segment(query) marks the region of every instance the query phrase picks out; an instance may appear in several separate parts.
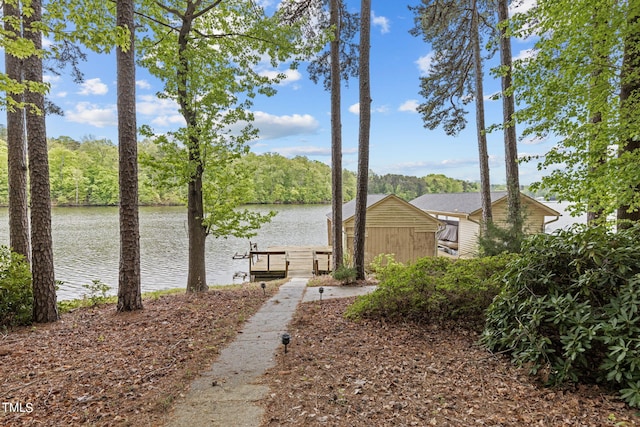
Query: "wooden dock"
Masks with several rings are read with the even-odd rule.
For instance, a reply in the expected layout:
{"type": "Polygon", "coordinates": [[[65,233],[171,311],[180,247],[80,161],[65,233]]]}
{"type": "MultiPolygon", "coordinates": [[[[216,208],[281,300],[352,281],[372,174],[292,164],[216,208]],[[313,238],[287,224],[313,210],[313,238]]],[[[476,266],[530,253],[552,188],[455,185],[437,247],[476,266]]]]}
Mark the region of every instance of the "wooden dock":
{"type": "Polygon", "coordinates": [[[331,270],[331,246],[273,246],[264,251],[253,250],[249,252],[250,274],[252,281],[261,280],[270,280],[288,277],[312,277],[313,275],[326,274],[331,270]]]}

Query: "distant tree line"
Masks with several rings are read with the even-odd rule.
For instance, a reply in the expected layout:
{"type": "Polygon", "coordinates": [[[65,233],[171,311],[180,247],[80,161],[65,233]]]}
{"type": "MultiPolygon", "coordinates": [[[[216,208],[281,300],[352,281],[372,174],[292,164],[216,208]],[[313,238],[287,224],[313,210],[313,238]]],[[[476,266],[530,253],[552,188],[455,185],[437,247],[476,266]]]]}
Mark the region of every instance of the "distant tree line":
{"type": "MultiPolygon", "coordinates": [[[[118,205],[118,147],[109,140],[86,137],[81,142],[66,136],[48,139],[48,146],[52,204],[62,206],[87,206],[118,205]]],[[[331,169],[327,164],[300,156],[289,158],[273,153],[261,154],[249,153],[238,160],[239,164],[250,176],[253,184],[249,199],[249,203],[264,204],[276,203],[289,204],[304,204],[327,203],[331,202],[331,169]]],[[[369,193],[395,194],[407,201],[426,193],[474,192],[479,191],[478,183],[449,178],[441,174],[432,174],[422,177],[393,174],[380,175],[369,172],[369,193]]],[[[160,176],[160,172],[141,160],[139,170],[139,200],[141,205],[170,205],[183,204],[186,196],[182,190],[167,186],[165,177],[160,176]]],[[[5,140],[0,140],[0,204],[8,205],[7,159],[7,148],[5,140]]],[[[343,170],[343,192],[345,201],[352,200],[356,193],[356,175],[353,171],[343,170]]],[[[157,158],[162,155],[155,144],[144,140],[139,145],[140,159],[157,158]]]]}

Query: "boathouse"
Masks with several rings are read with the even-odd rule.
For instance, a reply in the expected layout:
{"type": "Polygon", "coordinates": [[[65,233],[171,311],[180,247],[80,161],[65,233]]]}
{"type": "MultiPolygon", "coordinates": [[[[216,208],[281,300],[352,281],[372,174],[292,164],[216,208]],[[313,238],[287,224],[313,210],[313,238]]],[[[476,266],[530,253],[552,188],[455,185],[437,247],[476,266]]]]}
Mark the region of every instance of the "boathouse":
{"type": "MultiPolygon", "coordinates": [[[[386,195],[376,194],[367,196],[365,247],[365,263],[368,264],[376,256],[380,254],[393,254],[397,262],[409,262],[425,256],[437,256],[436,234],[443,224],[431,215],[394,195],[386,195]]],[[[355,199],[343,204],[342,214],[343,230],[343,243],[345,250],[345,254],[353,255],[353,245],[355,221],[355,199]]],[[[332,213],[327,214],[328,244],[332,245],[332,213]]]]}
{"type": "MultiPolygon", "coordinates": [[[[467,193],[425,194],[411,201],[412,205],[434,216],[446,224],[444,229],[438,235],[438,247],[442,252],[461,257],[471,257],[476,255],[478,251],[478,238],[482,216],[481,197],[479,192],[467,193]]],[[[544,233],[547,224],[558,220],[560,213],[540,202],[520,192],[521,203],[524,220],[524,231],[528,234],[544,233]]],[[[493,220],[498,225],[506,225],[507,211],[507,191],[502,192],[491,192],[491,201],[493,220]]]]}

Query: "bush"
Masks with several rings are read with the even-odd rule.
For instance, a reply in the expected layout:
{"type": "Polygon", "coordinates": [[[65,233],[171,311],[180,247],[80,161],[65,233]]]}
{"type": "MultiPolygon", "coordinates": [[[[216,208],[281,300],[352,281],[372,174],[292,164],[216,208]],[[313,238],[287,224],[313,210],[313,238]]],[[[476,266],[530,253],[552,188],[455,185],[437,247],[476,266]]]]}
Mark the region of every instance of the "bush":
{"type": "Polygon", "coordinates": [[[340,281],[344,284],[349,284],[355,281],[357,276],[357,272],[355,267],[351,267],[344,265],[340,265],[333,273],[333,279],[340,281]]]}
{"type": "Polygon", "coordinates": [[[544,368],[549,370],[549,384],[559,384],[566,381],[603,382],[620,389],[624,399],[632,406],[640,406],[640,314],[637,309],[640,299],[640,224],[614,233],[602,227],[593,228],[579,227],[552,235],[537,235],[525,241],[520,258],[510,265],[504,275],[505,287],[487,312],[487,320],[481,340],[483,344],[493,351],[503,351],[511,354],[516,363],[529,365],[532,374],[544,368]]]}
{"type": "Polygon", "coordinates": [[[31,324],[32,318],[33,296],[32,292],[30,268],[23,256],[13,252],[6,246],[0,246],[0,326],[6,327],[10,326],[31,324]]]}
{"type": "Polygon", "coordinates": [[[515,256],[511,255],[502,255],[494,257],[452,260],[442,257],[425,257],[407,266],[397,263],[391,263],[378,272],[379,284],[378,289],[369,295],[358,297],[353,305],[348,308],[347,315],[352,318],[369,317],[382,317],[397,320],[407,320],[422,322],[465,319],[482,327],[484,312],[498,292],[500,284],[496,279],[495,273],[503,273],[505,266],[515,256]]]}

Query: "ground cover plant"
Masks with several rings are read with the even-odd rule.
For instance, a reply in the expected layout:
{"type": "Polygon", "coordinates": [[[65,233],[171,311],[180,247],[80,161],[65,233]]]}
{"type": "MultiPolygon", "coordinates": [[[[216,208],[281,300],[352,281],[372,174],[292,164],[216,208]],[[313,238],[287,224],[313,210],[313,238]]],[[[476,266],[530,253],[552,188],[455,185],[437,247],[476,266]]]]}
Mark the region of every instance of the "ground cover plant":
{"type": "Polygon", "coordinates": [[[517,364],[527,365],[532,373],[542,373],[549,384],[556,385],[566,383],[600,383],[618,390],[626,402],[632,406],[640,407],[640,314],[638,310],[640,297],[640,225],[614,232],[604,227],[579,227],[551,235],[539,234],[526,241],[520,257],[508,266],[504,275],[504,288],[488,310],[486,327],[482,335],[482,343],[493,351],[509,353],[517,364]]]}

